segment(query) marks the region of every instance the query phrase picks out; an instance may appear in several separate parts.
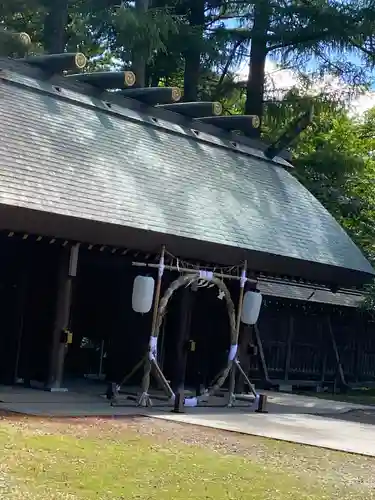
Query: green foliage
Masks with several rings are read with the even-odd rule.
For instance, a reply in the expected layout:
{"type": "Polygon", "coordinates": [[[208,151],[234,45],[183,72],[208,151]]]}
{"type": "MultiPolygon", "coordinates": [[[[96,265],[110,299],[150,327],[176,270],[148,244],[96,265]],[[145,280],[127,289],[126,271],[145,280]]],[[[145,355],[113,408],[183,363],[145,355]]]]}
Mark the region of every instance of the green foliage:
{"type": "Polygon", "coordinates": [[[167,40],[172,36],[178,33],[178,29],[181,19],[172,13],[171,9],[167,8],[151,8],[144,12],[138,12],[134,6],[122,5],[114,10],[112,21],[117,33],[116,40],[116,44],[113,48],[118,51],[121,46],[122,58],[131,60],[131,53],[138,49],[146,52],[148,57],[149,64],[159,52],[167,53],[167,40]]]}
{"type": "MultiPolygon", "coordinates": [[[[331,213],[363,251],[370,261],[375,264],[375,108],[371,110],[361,119],[351,117],[342,103],[333,101],[322,95],[314,98],[299,94],[296,90],[291,90],[280,104],[273,103],[267,106],[264,123],[265,138],[269,140],[280,134],[286,124],[314,103],[315,114],[312,126],[299,137],[293,147],[293,162],[295,166],[294,174],[320,201],[331,213]]],[[[363,307],[375,311],[375,285],[369,285],[363,307]]]]}

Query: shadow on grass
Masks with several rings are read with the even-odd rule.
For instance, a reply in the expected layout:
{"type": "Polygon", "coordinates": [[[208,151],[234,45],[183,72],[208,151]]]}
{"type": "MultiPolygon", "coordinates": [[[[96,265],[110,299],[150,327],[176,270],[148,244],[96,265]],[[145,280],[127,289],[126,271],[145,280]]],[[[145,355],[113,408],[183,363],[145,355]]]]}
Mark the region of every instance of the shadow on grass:
{"type": "Polygon", "coordinates": [[[0,420],[8,420],[19,421],[26,420],[60,422],[78,423],[94,421],[100,420],[103,421],[111,421],[115,420],[134,421],[138,420],[141,418],[148,418],[145,416],[140,414],[122,415],[104,415],[82,416],[66,416],[36,415],[32,415],[19,412],[4,410],[0,410],[0,420]]]}

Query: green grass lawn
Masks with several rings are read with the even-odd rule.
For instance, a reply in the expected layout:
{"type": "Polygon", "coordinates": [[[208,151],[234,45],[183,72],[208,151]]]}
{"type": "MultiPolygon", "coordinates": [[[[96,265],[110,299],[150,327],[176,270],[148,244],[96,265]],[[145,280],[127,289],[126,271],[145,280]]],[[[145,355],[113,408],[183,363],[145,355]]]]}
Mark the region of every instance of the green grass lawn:
{"type": "Polygon", "coordinates": [[[0,500],[13,499],[65,499],[106,500],[157,499],[161,500],[256,499],[284,500],[361,499],[375,498],[371,481],[375,476],[375,460],[353,456],[256,438],[235,436],[222,432],[215,434],[211,431],[164,422],[157,422],[147,419],[129,424],[117,421],[108,422],[87,420],[72,422],[47,420],[3,418],[0,422],[0,446],[2,450],[0,461],[0,500]],[[362,468],[365,475],[360,477],[362,468]],[[352,462],[353,468],[347,469],[352,462]]]}

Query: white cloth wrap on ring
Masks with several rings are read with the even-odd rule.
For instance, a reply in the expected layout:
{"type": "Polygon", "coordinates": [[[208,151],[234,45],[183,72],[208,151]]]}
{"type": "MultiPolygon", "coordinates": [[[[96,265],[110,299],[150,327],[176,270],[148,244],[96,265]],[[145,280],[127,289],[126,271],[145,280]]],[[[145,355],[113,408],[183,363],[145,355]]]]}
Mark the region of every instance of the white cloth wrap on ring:
{"type": "Polygon", "coordinates": [[[198,401],[197,397],[191,397],[189,398],[185,398],[184,401],[184,406],[189,407],[196,407],[198,405],[198,401]]]}
{"type": "Polygon", "coordinates": [[[200,270],[199,273],[199,277],[206,280],[207,281],[211,281],[213,278],[213,273],[212,271],[200,270]]]}
{"type": "Polygon", "coordinates": [[[233,361],[235,358],[237,354],[238,346],[238,344],[234,344],[236,345],[231,345],[228,357],[228,361],[233,361]]]}
{"type": "Polygon", "coordinates": [[[157,355],[157,337],[155,337],[151,336],[149,342],[149,360],[152,361],[156,359],[157,355]]]}
{"type": "Polygon", "coordinates": [[[243,288],[244,288],[247,281],[246,270],[243,270],[241,274],[240,283],[240,287],[243,288]]]}
{"type": "Polygon", "coordinates": [[[165,267],[164,263],[164,259],[162,256],[159,263],[158,274],[160,278],[163,276],[165,267]]]}

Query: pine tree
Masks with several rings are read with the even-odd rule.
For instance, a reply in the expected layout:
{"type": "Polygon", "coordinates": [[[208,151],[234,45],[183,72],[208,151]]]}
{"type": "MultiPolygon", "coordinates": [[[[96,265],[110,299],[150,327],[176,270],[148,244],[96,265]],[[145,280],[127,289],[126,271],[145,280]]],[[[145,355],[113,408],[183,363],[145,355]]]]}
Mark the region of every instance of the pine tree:
{"type": "Polygon", "coordinates": [[[244,38],[239,50],[250,47],[249,60],[249,76],[246,86],[246,94],[245,113],[263,116],[264,87],[266,58],[273,55],[283,62],[292,62],[301,65],[312,59],[318,64],[321,71],[334,73],[340,76],[350,77],[358,83],[364,72],[359,68],[354,68],[346,56],[351,52],[356,52],[367,58],[367,62],[372,61],[372,41],[375,24],[375,11],[370,0],[366,3],[360,0],[349,4],[334,0],[257,0],[250,2],[238,0],[226,3],[226,9],[232,8],[239,24],[233,31],[244,38]]]}

